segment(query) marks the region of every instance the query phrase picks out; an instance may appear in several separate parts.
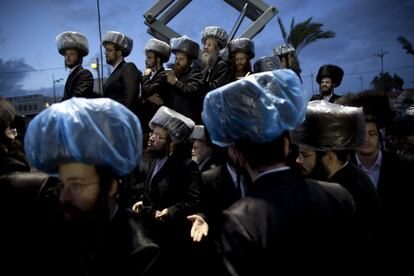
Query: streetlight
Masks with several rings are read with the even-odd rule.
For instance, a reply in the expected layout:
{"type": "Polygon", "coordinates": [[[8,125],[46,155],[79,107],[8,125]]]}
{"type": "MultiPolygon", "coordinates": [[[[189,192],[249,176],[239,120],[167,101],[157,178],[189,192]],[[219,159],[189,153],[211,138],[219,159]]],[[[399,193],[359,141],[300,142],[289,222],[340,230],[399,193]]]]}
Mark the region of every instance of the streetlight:
{"type": "Polygon", "coordinates": [[[91,68],[97,71],[98,88],[98,91],[101,96],[102,94],[102,89],[101,91],[102,86],[101,86],[100,69],[99,58],[96,58],[96,61],[91,62],[90,67],[91,65],[91,68]]]}
{"type": "Polygon", "coordinates": [[[53,96],[54,98],[53,103],[56,103],[56,92],[55,83],[57,83],[63,81],[63,78],[60,78],[56,80],[54,78],[54,74],[52,74],[53,88],[53,96]]]}

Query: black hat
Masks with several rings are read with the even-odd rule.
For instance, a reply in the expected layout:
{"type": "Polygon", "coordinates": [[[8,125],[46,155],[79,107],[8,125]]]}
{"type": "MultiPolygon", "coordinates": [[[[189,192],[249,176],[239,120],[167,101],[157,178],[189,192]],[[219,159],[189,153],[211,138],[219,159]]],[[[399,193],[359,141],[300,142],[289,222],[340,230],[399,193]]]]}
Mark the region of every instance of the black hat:
{"type": "Polygon", "coordinates": [[[194,59],[197,59],[199,55],[199,47],[198,43],[184,36],[182,37],[176,38],[172,38],[170,41],[171,48],[173,53],[175,54],[178,52],[183,52],[187,55],[194,59]]]}
{"type": "Polygon", "coordinates": [[[324,65],[319,68],[318,74],[316,80],[318,84],[320,84],[322,79],[326,77],[327,77],[331,78],[333,83],[334,83],[334,87],[336,87],[340,86],[344,73],[343,69],[335,65],[333,65],[327,64],[329,65],[324,65]]]}
{"type": "Polygon", "coordinates": [[[393,112],[390,105],[388,95],[384,92],[370,91],[362,93],[354,94],[348,94],[336,100],[335,103],[347,106],[362,107],[367,120],[368,121],[374,121],[377,125],[378,129],[390,124],[393,118],[393,112]]]}

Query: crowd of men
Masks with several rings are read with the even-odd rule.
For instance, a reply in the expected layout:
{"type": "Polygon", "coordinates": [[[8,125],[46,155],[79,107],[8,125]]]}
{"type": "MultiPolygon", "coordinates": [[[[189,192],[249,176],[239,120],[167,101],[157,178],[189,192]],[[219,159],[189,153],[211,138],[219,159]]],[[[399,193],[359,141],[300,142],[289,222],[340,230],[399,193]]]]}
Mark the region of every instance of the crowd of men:
{"type": "Polygon", "coordinates": [[[132,52],[133,40],[124,34],[112,31],[105,34],[102,44],[107,62],[113,69],[103,87],[103,96],[94,94],[92,73],[81,66],[83,58],[88,54],[88,40],[82,33],[64,32],[57,37],[57,49],[64,57],[69,73],[62,102],[53,105],[36,116],[28,126],[22,146],[11,129],[16,113],[10,103],[0,97],[0,201],[4,222],[2,243],[7,254],[5,271],[51,275],[261,275],[312,273],[353,273],[358,269],[384,269],[391,263],[396,270],[407,264],[404,259],[412,229],[409,219],[412,208],[410,174],[411,163],[398,154],[385,149],[381,130],[390,122],[389,105],[382,105],[385,95],[378,92],[339,97],[333,90],[341,84],[344,72],[339,66],[328,64],[320,67],[316,80],[320,86],[320,95],[313,97],[303,89],[300,66],[292,46],[285,44],[275,47],[273,56],[260,58],[252,67],[251,61],[255,56],[254,42],[247,38],[229,39],[225,29],[208,25],[201,34],[202,50],[197,42],[185,36],[171,39],[170,43],[152,38],[145,45],[146,67],[142,74],[135,64],[124,60],[132,52]],[[164,68],[173,52],[175,60],[171,68],[164,68]],[[390,261],[398,256],[398,262],[390,261]]]}

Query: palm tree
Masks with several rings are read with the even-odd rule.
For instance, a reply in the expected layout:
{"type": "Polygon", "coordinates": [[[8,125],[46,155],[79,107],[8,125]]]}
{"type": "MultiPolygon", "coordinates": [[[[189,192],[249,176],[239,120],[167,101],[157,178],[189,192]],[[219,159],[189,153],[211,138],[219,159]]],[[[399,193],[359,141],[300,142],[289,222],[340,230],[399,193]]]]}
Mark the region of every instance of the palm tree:
{"type": "Polygon", "coordinates": [[[295,24],[295,20],[293,16],[291,23],[289,36],[287,34],[284,25],[279,16],[278,21],[279,25],[283,38],[285,42],[291,44],[296,50],[296,54],[298,57],[299,52],[306,46],[318,40],[323,39],[335,38],[335,33],[331,31],[324,31],[320,28],[322,28],[323,24],[315,22],[310,22],[312,21],[312,17],[302,22],[295,24]]]}
{"type": "Polygon", "coordinates": [[[414,55],[414,49],[410,41],[409,41],[405,38],[402,36],[398,36],[397,39],[403,46],[403,49],[405,49],[408,55],[409,54],[414,55]]]}

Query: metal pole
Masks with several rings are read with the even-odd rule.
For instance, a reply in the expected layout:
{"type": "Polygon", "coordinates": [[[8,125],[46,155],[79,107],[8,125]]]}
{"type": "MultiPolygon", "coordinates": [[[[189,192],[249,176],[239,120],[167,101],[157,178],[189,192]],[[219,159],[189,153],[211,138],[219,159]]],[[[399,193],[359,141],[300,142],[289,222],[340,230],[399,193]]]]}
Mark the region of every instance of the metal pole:
{"type": "MultiPolygon", "coordinates": [[[[100,42],[100,58],[102,62],[102,64],[101,69],[98,67],[98,80],[99,90],[102,97],[103,85],[103,59],[102,42],[101,26],[100,13],[100,9],[99,0],[97,0],[98,19],[99,34],[100,42]],[[99,69],[100,70],[101,70],[101,74],[100,74],[102,77],[100,81],[99,79],[99,69]]],[[[99,67],[99,61],[97,64],[98,64],[99,67]]]]}
{"type": "Polygon", "coordinates": [[[313,70],[312,72],[311,70],[311,76],[312,90],[312,95],[316,94],[315,93],[314,88],[313,70]]]}
{"type": "Polygon", "coordinates": [[[56,103],[56,96],[55,83],[54,74],[52,74],[53,89],[53,103],[56,103]]]}
{"type": "Polygon", "coordinates": [[[390,52],[386,51],[384,53],[383,49],[381,49],[381,53],[376,53],[372,55],[379,57],[381,60],[381,72],[382,76],[384,72],[383,69],[383,59],[386,54],[390,52]]]}
{"type": "Polygon", "coordinates": [[[101,84],[100,73],[100,67],[101,65],[99,63],[99,59],[98,57],[96,58],[97,70],[98,86],[98,91],[101,96],[102,96],[101,84]]]}
{"type": "Polygon", "coordinates": [[[234,37],[237,32],[244,18],[249,5],[250,4],[246,3],[238,18],[235,23],[231,32],[230,33],[228,42],[230,42],[234,37]]]}

